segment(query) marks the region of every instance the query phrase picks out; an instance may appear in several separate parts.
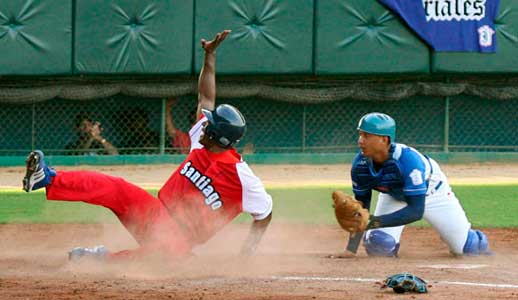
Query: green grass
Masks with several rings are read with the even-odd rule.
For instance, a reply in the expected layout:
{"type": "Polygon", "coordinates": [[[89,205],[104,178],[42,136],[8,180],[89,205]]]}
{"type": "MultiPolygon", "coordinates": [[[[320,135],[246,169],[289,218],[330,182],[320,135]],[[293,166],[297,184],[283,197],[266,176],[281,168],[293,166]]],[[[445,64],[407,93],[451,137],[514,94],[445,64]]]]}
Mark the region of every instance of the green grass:
{"type": "MultiPolygon", "coordinates": [[[[46,201],[44,192],[27,193],[9,190],[0,190],[0,223],[65,223],[69,222],[80,223],[113,223],[118,221],[110,211],[104,208],[82,203],[55,201],[46,201]]],[[[471,223],[476,227],[518,227],[518,185],[457,185],[453,187],[457,196],[461,201],[471,223]]],[[[307,186],[309,187],[267,188],[274,199],[274,221],[279,222],[320,224],[335,224],[334,215],[331,205],[331,192],[336,189],[341,189],[350,193],[350,186],[307,186]]],[[[251,217],[244,214],[237,218],[236,222],[250,222],[251,217]]],[[[416,226],[426,226],[425,222],[419,221],[416,226]]],[[[151,193],[156,194],[156,190],[150,190],[151,193]]]]}

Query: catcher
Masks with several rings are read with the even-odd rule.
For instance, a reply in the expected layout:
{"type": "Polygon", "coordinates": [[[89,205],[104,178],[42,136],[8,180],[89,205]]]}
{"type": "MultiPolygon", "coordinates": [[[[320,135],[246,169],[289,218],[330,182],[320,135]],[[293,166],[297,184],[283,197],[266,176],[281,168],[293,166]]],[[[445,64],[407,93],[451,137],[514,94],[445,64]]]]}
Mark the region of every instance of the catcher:
{"type": "Polygon", "coordinates": [[[383,113],[369,113],[361,118],[358,127],[359,134],[358,143],[360,151],[352,162],[351,174],[354,199],[341,192],[333,192],[333,197],[336,217],[342,228],[351,233],[347,250],[340,256],[347,257],[354,255],[362,238],[367,254],[373,256],[397,256],[400,245],[400,237],[405,225],[424,218],[440,235],[442,240],[445,241],[454,255],[470,255],[491,254],[486,236],[482,231],[472,229],[464,211],[449,185],[446,177],[434,160],[403,144],[395,143],[396,124],[393,118],[383,113]],[[372,190],[379,191],[378,201],[373,215],[369,215],[372,190]]]}

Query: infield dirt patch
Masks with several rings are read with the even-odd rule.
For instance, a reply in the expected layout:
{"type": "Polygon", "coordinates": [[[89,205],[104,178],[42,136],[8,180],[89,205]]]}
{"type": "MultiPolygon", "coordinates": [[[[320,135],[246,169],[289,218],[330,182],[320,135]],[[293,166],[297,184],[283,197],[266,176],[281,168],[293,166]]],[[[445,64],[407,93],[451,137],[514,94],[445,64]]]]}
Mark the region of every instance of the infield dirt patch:
{"type": "MultiPolygon", "coordinates": [[[[91,246],[103,244],[113,251],[136,247],[136,243],[120,224],[0,224],[0,299],[229,299],[395,299],[518,299],[518,229],[485,229],[495,255],[476,257],[453,257],[433,229],[407,228],[403,234],[400,258],[377,258],[367,257],[362,247],[356,259],[330,259],[325,257],[344,249],[346,236],[337,226],[290,224],[274,219],[254,257],[240,257],[238,253],[249,226],[231,224],[205,245],[195,249],[196,256],[172,263],[162,260],[152,260],[120,265],[105,265],[88,262],[72,264],[67,261],[67,251],[76,246],[91,246]],[[381,282],[387,275],[409,271],[425,279],[431,285],[429,294],[412,294],[398,295],[388,289],[380,289],[381,282]]],[[[349,165],[253,165],[252,169],[267,185],[350,184],[349,165]]],[[[518,164],[478,164],[474,165],[447,165],[442,167],[452,183],[518,183],[518,164]]],[[[66,170],[89,169],[124,177],[129,181],[145,187],[160,187],[177,166],[171,165],[131,166],[87,166],[57,168],[66,170]]],[[[0,187],[19,188],[24,168],[1,168],[0,173],[0,187]]]]}
{"type": "Polygon", "coordinates": [[[357,258],[347,259],[330,259],[325,257],[343,248],[345,241],[344,233],[335,226],[316,226],[273,223],[267,232],[255,257],[238,256],[238,251],[249,227],[242,225],[233,225],[226,228],[207,244],[194,250],[197,255],[181,262],[145,261],[129,264],[104,265],[87,262],[72,264],[67,261],[66,251],[75,246],[102,244],[115,251],[136,245],[120,225],[39,224],[29,225],[18,224],[0,225],[2,239],[0,261],[0,299],[263,299],[518,299],[518,229],[486,229],[495,256],[455,258],[449,254],[448,249],[433,230],[409,228],[403,234],[400,258],[368,258],[362,248],[357,258]],[[381,289],[381,282],[386,276],[403,272],[411,272],[425,279],[430,286],[428,294],[412,294],[398,295],[389,289],[381,289]]]}

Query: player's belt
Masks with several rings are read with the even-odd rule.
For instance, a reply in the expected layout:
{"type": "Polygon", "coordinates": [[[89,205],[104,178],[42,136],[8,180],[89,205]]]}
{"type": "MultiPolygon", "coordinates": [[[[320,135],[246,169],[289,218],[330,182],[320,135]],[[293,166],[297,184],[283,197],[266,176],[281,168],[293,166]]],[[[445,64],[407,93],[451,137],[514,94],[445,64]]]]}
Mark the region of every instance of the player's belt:
{"type": "Polygon", "coordinates": [[[431,180],[433,176],[433,166],[431,163],[430,159],[427,155],[423,155],[426,159],[429,165],[430,169],[430,174],[427,180],[427,187],[429,188],[429,184],[435,184],[435,185],[436,186],[431,189],[428,189],[426,196],[433,194],[442,186],[443,182],[444,181],[440,180],[436,183],[432,180],[431,180]]]}
{"type": "Polygon", "coordinates": [[[434,189],[436,191],[442,186],[443,182],[442,180],[440,181],[439,182],[434,189]]]}

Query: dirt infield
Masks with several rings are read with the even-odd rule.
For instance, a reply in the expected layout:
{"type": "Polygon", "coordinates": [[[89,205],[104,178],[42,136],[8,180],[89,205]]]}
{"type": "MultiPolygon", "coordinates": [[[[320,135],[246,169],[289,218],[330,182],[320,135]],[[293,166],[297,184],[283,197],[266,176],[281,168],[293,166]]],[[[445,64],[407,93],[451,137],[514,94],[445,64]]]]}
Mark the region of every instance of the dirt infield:
{"type": "Polygon", "coordinates": [[[247,231],[247,225],[231,225],[207,244],[195,250],[196,255],[184,261],[168,264],[163,261],[149,261],[127,265],[71,264],[67,262],[66,250],[78,245],[104,244],[111,249],[131,248],[135,244],[120,225],[0,225],[0,233],[2,237],[0,264],[0,299],[250,299],[499,299],[518,299],[518,230],[487,230],[495,256],[453,258],[433,230],[409,228],[404,233],[399,258],[369,258],[361,249],[357,259],[331,259],[324,257],[344,247],[344,234],[334,226],[306,226],[274,223],[266,235],[255,257],[238,256],[238,249],[247,231]],[[428,294],[397,295],[391,289],[381,289],[381,282],[388,274],[410,271],[426,280],[430,286],[428,294]]]}
{"type": "MultiPolygon", "coordinates": [[[[336,226],[316,226],[282,223],[274,219],[255,257],[239,257],[238,251],[249,227],[243,225],[233,225],[226,228],[207,244],[194,250],[196,255],[182,262],[148,261],[124,265],[103,265],[90,263],[68,264],[66,252],[76,246],[106,245],[111,251],[135,247],[135,243],[120,224],[8,224],[0,225],[0,299],[262,299],[486,299],[518,299],[518,229],[486,229],[495,256],[457,258],[450,255],[447,248],[432,229],[408,228],[403,234],[400,258],[368,258],[362,248],[357,258],[347,259],[331,259],[324,257],[343,249],[346,235],[336,226]],[[391,274],[405,272],[413,273],[428,281],[430,293],[426,294],[397,295],[390,289],[380,289],[382,279],[391,274]]],[[[340,184],[349,182],[348,165],[302,166],[277,165],[271,166],[256,165],[251,168],[269,185],[340,184]]],[[[443,168],[453,182],[484,182],[489,183],[518,182],[518,165],[481,164],[447,166],[443,168]]],[[[166,180],[175,165],[151,166],[97,167],[90,166],[58,168],[96,170],[123,177],[141,186],[158,187],[166,180]]],[[[19,187],[24,168],[2,168],[0,172],[0,187],[19,187]]]]}

